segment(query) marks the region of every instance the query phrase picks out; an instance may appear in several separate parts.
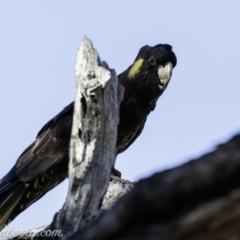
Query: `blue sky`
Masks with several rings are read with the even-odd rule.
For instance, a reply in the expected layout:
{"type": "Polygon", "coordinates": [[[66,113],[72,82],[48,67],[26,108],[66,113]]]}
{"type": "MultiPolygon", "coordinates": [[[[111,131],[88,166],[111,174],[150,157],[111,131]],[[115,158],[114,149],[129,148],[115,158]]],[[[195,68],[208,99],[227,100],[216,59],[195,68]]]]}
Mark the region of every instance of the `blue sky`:
{"type": "MultiPolygon", "coordinates": [[[[154,172],[166,169],[180,164],[213,149],[220,143],[228,139],[240,129],[239,93],[240,85],[240,41],[239,26],[240,18],[238,1],[205,0],[199,1],[164,1],[158,0],[140,1],[123,1],[39,0],[0,0],[0,73],[1,135],[0,142],[1,160],[0,177],[8,172],[24,149],[33,141],[39,129],[74,98],[74,68],[76,52],[84,33],[91,39],[101,58],[119,73],[127,68],[134,60],[140,47],[146,44],[153,45],[160,43],[170,43],[178,58],[178,63],[168,88],[158,102],[156,109],[149,117],[142,135],[126,152],[118,156],[116,167],[122,172],[123,178],[134,181],[150,175],[154,172]]],[[[15,228],[30,228],[39,226],[50,222],[54,213],[61,208],[67,193],[68,182],[66,181],[18,217],[12,224],[15,228]]]]}

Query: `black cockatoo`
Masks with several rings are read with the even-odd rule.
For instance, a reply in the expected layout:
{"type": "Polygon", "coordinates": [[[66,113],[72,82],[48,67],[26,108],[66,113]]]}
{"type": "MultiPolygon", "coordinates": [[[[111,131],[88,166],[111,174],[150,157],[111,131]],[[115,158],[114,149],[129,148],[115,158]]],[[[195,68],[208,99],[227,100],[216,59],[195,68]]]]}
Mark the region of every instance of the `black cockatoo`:
{"type": "MultiPolygon", "coordinates": [[[[28,147],[24,151],[19,157],[12,169],[0,180],[0,230],[8,223],[28,207],[64,180],[68,174],[68,150],[72,125],[73,111],[73,104],[72,102],[57,115],[45,124],[39,132],[34,142],[28,147]]],[[[116,149],[118,154],[125,150],[135,141],[142,131],[149,113],[154,110],[158,99],[168,86],[172,73],[172,69],[176,66],[177,60],[171,46],[167,44],[159,44],[153,47],[147,45],[141,48],[133,64],[118,76],[119,82],[125,88],[124,97],[120,107],[120,122],[118,126],[118,132],[116,149]]]]}

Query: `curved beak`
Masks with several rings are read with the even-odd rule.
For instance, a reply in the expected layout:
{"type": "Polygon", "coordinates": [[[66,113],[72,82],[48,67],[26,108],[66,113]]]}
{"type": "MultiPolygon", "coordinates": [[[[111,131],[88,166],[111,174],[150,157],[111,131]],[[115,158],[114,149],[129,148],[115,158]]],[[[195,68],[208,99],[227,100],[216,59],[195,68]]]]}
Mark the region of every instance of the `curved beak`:
{"type": "Polygon", "coordinates": [[[171,79],[173,66],[171,62],[169,62],[164,66],[160,65],[158,68],[158,72],[156,73],[158,73],[159,81],[160,81],[159,86],[160,89],[164,89],[170,80],[171,79]]]}

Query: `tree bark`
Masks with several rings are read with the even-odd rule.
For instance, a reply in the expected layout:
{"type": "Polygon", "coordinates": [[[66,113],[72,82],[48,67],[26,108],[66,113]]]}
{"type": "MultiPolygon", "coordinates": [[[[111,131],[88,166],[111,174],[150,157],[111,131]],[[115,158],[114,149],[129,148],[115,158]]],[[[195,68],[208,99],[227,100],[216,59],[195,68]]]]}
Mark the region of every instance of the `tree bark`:
{"type": "Polygon", "coordinates": [[[119,120],[119,106],[122,99],[123,89],[118,83],[118,79],[114,70],[110,70],[105,62],[101,62],[99,57],[92,45],[91,41],[85,37],[82,42],[78,51],[75,69],[76,81],[76,94],[74,106],[73,123],[69,155],[70,155],[69,170],[69,189],[66,201],[61,211],[55,215],[53,222],[49,227],[50,230],[60,229],[63,235],[60,239],[66,239],[78,230],[85,228],[99,213],[103,198],[108,186],[112,169],[114,165],[116,153],[116,148],[117,128],[119,120]]]}
{"type": "Polygon", "coordinates": [[[110,212],[104,215],[88,228],[75,234],[70,240],[82,239],[95,240],[119,239],[124,240],[144,239],[149,240],[153,239],[170,240],[181,240],[186,239],[197,240],[204,239],[211,240],[215,239],[222,240],[231,239],[236,240],[240,239],[240,135],[237,135],[228,142],[219,146],[216,150],[205,155],[196,160],[193,160],[183,165],[154,175],[137,183],[131,192],[117,202],[110,212]]]}

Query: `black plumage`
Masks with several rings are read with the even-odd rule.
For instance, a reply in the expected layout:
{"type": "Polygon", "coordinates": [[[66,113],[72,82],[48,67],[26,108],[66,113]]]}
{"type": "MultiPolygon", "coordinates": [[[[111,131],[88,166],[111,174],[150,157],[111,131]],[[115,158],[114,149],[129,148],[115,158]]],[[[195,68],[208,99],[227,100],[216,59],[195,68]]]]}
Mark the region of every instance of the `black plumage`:
{"type": "MultiPolygon", "coordinates": [[[[52,119],[44,125],[37,135],[35,140],[19,157],[16,163],[13,167],[0,181],[0,230],[29,206],[50,190],[60,183],[67,177],[68,169],[68,149],[72,125],[73,103],[71,103],[52,119]]],[[[168,85],[172,72],[172,68],[176,66],[176,57],[172,50],[172,46],[165,44],[160,44],[153,47],[145,46],[141,48],[134,62],[129,68],[119,75],[119,82],[123,85],[125,90],[123,99],[120,109],[120,122],[118,127],[117,150],[117,154],[122,152],[128,148],[136,139],[141,133],[149,113],[154,110],[157,101],[168,85]]]]}

